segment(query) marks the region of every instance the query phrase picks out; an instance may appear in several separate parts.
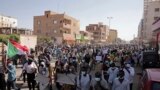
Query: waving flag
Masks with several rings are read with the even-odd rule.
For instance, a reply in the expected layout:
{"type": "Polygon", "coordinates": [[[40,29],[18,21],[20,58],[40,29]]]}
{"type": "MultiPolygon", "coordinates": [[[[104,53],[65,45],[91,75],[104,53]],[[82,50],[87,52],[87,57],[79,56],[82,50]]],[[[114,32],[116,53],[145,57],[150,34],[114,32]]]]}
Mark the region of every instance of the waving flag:
{"type": "Polygon", "coordinates": [[[11,58],[17,54],[21,55],[25,54],[29,51],[27,47],[25,46],[20,45],[20,44],[13,40],[9,40],[8,43],[8,47],[7,54],[9,58],[11,58]]]}

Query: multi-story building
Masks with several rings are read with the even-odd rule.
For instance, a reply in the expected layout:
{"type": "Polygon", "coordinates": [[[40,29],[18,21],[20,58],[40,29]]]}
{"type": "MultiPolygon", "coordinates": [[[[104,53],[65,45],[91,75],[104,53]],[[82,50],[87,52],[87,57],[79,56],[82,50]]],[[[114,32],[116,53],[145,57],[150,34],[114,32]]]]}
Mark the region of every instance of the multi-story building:
{"type": "Polygon", "coordinates": [[[20,28],[8,27],[1,27],[0,30],[0,34],[4,34],[8,35],[13,34],[17,34],[28,35],[32,35],[33,31],[29,29],[24,28],[20,28]]]}
{"type": "Polygon", "coordinates": [[[38,35],[39,36],[45,36],[50,37],[56,39],[56,42],[60,44],[61,43],[65,42],[68,43],[73,42],[75,41],[75,37],[78,33],[79,34],[80,27],[79,22],[78,20],[65,14],[65,13],[60,14],[55,12],[50,11],[46,11],[45,10],[44,15],[38,16],[34,16],[34,34],[38,35]]]}
{"type": "Polygon", "coordinates": [[[87,26],[86,27],[86,31],[93,33],[93,38],[94,42],[98,43],[97,42],[99,43],[106,42],[107,38],[109,35],[109,27],[107,25],[103,25],[103,23],[99,23],[97,24],[90,24],[87,26]]]}
{"type": "Polygon", "coordinates": [[[91,43],[93,40],[93,33],[87,32],[89,31],[80,31],[81,38],[81,42],[84,43],[91,43]]]}
{"type": "Polygon", "coordinates": [[[153,34],[152,26],[153,22],[157,20],[160,16],[160,0],[144,0],[144,4],[143,19],[143,30],[140,32],[142,32],[142,36],[141,36],[143,43],[147,43],[151,41],[150,40],[152,39],[152,32],[153,34]]]}
{"type": "Polygon", "coordinates": [[[107,41],[109,42],[107,43],[113,43],[111,44],[116,43],[117,37],[118,39],[117,30],[111,29],[109,31],[109,36],[107,41]]]}
{"type": "Polygon", "coordinates": [[[17,24],[18,20],[17,19],[10,16],[8,16],[0,15],[0,34],[5,34],[9,35],[10,34],[19,34],[28,35],[32,35],[32,30],[24,28],[20,28],[16,27],[18,26],[18,22],[17,24]]]}
{"type": "Polygon", "coordinates": [[[17,27],[17,19],[14,18],[9,16],[0,15],[0,25],[1,29],[3,27],[17,27]]]}
{"type": "Polygon", "coordinates": [[[144,31],[143,22],[144,22],[142,18],[138,26],[138,35],[137,36],[139,45],[142,45],[143,39],[144,34],[143,36],[144,32],[143,34],[144,31]]]}

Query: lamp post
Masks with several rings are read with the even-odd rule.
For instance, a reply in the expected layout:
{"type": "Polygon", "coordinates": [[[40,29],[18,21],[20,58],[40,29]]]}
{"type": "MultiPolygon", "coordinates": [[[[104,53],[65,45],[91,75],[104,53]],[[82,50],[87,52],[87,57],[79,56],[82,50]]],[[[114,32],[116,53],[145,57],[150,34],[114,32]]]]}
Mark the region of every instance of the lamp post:
{"type": "Polygon", "coordinates": [[[107,18],[109,21],[109,30],[111,26],[111,19],[113,19],[113,17],[107,17],[107,18]]]}
{"type": "Polygon", "coordinates": [[[109,21],[109,29],[110,31],[111,23],[111,19],[113,19],[113,17],[107,17],[107,18],[109,21]]]}

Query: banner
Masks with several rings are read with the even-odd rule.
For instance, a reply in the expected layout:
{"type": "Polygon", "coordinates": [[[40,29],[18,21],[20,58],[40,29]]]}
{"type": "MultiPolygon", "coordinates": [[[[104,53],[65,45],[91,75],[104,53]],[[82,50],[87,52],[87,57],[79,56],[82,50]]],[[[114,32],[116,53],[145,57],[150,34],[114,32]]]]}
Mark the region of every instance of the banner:
{"type": "Polygon", "coordinates": [[[108,52],[108,50],[103,50],[103,54],[107,54],[108,52]]]}
{"type": "Polygon", "coordinates": [[[38,73],[36,77],[35,76],[35,80],[43,84],[47,84],[47,86],[49,82],[49,78],[45,76],[38,73]]]}
{"type": "Polygon", "coordinates": [[[55,81],[63,84],[75,85],[75,81],[76,75],[72,74],[57,74],[57,81],[55,81]]]}
{"type": "Polygon", "coordinates": [[[96,56],[96,60],[98,61],[102,61],[102,56],[96,56]]]}

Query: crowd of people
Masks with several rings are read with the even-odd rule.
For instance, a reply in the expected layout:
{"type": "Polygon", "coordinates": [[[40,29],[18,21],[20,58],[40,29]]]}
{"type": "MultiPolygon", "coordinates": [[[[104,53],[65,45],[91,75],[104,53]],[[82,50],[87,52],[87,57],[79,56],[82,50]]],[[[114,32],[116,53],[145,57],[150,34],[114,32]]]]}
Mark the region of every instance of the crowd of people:
{"type": "MultiPolygon", "coordinates": [[[[20,77],[22,76],[24,84],[27,80],[29,90],[35,90],[36,87],[40,90],[55,90],[54,84],[56,87],[56,89],[61,90],[132,90],[133,86],[133,79],[135,75],[135,72],[134,67],[140,65],[141,61],[141,56],[142,50],[138,49],[137,46],[133,46],[129,45],[125,46],[124,45],[120,46],[116,45],[106,46],[96,45],[98,46],[90,45],[75,45],[71,46],[67,45],[50,45],[46,46],[37,46],[35,50],[31,50],[30,54],[26,55],[16,55],[16,57],[22,65],[22,73],[20,77]],[[55,65],[53,66],[50,64],[55,61],[55,65]],[[61,79],[65,76],[64,80],[61,79]],[[68,75],[74,75],[70,77],[68,75]]],[[[16,60],[14,59],[8,61],[6,69],[7,72],[1,72],[0,75],[0,90],[6,90],[6,86],[7,86],[7,90],[11,90],[11,88],[17,90],[21,89],[16,86],[16,68],[13,64],[12,62],[12,61],[16,60]],[[8,77],[7,82],[5,79],[5,73],[8,73],[8,77]]]]}
{"type": "Polygon", "coordinates": [[[72,81],[76,84],[72,85],[66,85],[66,83],[60,82],[56,82],[56,87],[57,85],[58,90],[132,90],[133,83],[133,79],[135,74],[134,66],[139,65],[140,63],[141,51],[140,51],[135,47],[129,47],[103,46],[96,46],[98,47],[92,46],[80,46],[76,47],[68,47],[58,48],[58,53],[55,54],[61,55],[56,59],[58,59],[56,63],[55,70],[55,75],[57,75],[57,73],[68,74],[75,74],[76,76],[75,81],[72,81]],[[119,64],[119,65],[116,64],[120,63],[119,64]],[[65,89],[68,88],[70,89],[65,89]]]}

